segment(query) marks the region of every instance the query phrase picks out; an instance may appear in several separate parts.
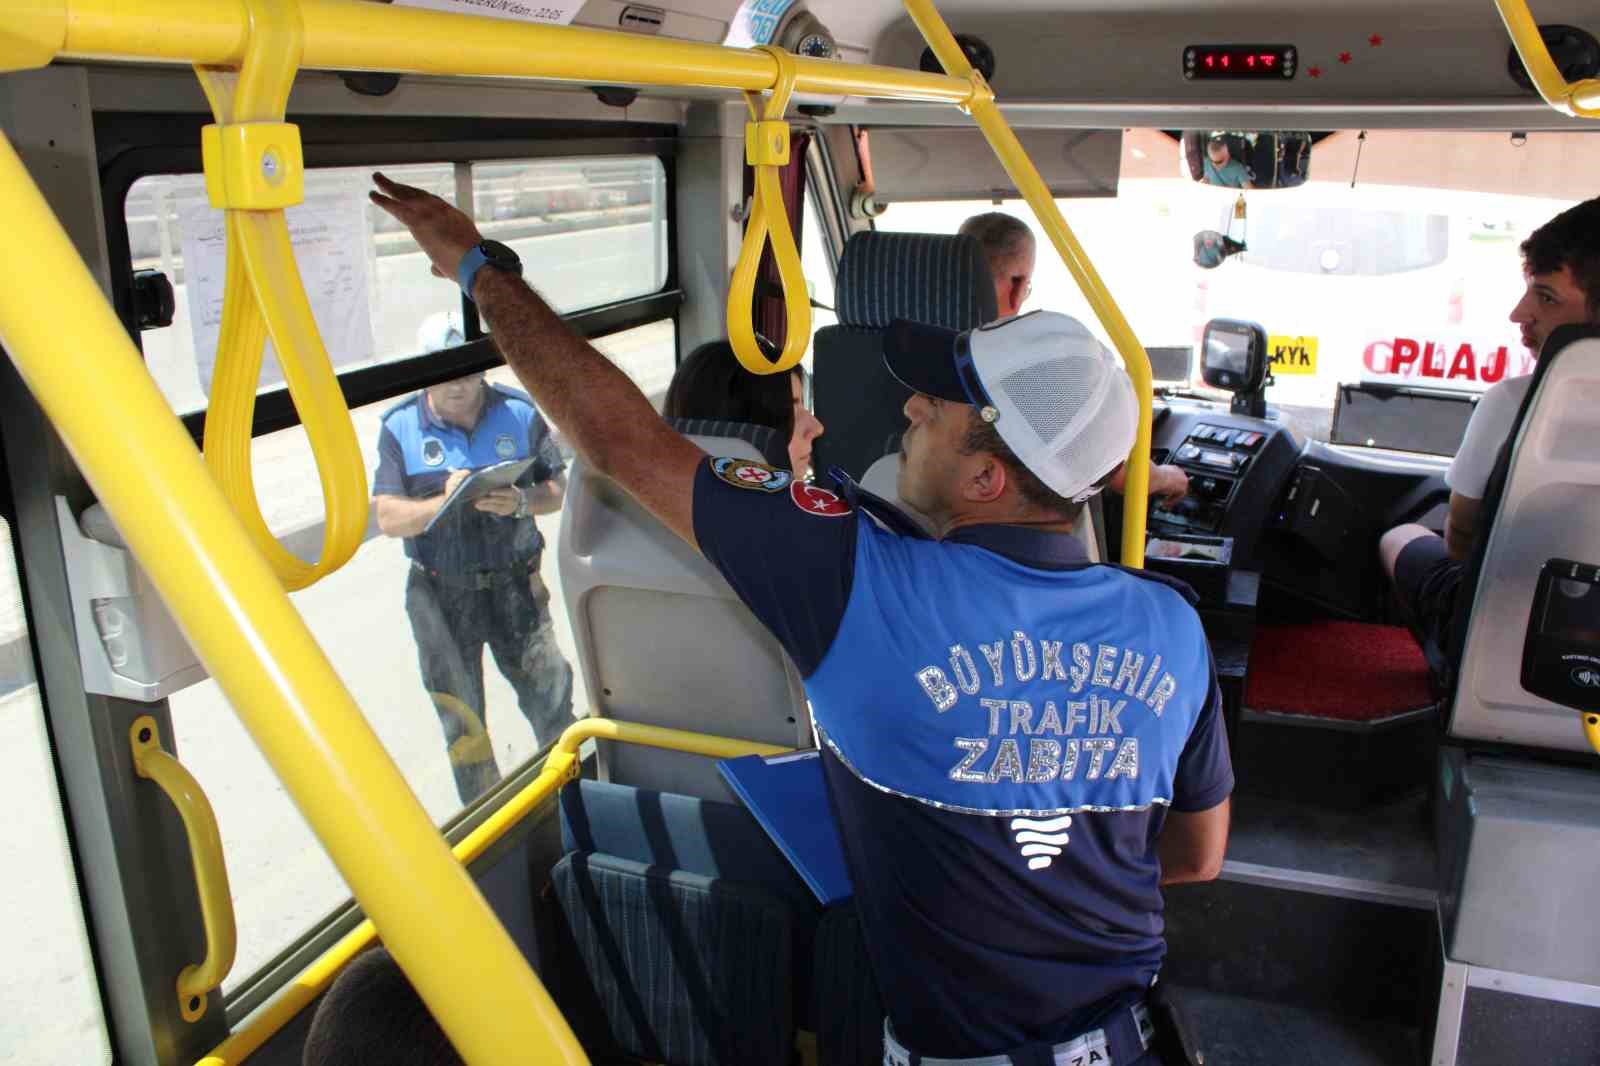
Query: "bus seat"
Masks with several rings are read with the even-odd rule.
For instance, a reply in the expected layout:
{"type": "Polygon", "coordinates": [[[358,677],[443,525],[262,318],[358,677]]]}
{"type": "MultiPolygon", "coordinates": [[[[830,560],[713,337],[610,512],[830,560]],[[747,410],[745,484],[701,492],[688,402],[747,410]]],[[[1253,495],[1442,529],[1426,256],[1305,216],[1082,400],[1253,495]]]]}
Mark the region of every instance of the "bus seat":
{"type": "MultiPolygon", "coordinates": [[[[1459,738],[1580,752],[1590,752],[1576,710],[1530,694],[1520,683],[1524,646],[1540,572],[1549,559],[1570,560],[1592,566],[1600,564],[1600,458],[1592,444],[1600,435],[1600,328],[1569,326],[1555,331],[1545,345],[1507,446],[1502,450],[1487,486],[1482,512],[1489,520],[1485,535],[1479,537],[1464,573],[1452,625],[1450,662],[1459,663],[1448,731],[1459,738]]],[[[1571,635],[1594,639],[1591,631],[1571,635]]]]}
{"type": "MultiPolygon", "coordinates": [[[[792,747],[810,744],[810,719],[799,676],[776,641],[737,598],[720,574],[691,547],[663,526],[614,483],[588,469],[581,458],[572,466],[557,549],[560,580],[593,715],[792,747]]],[[[730,802],[734,799],[708,758],[641,746],[597,742],[600,775],[610,781],[730,802]]],[[[720,436],[690,438],[712,455],[762,459],[761,451],[747,440],[720,436]]]]}
{"type": "Polygon", "coordinates": [[[720,419],[678,418],[666,418],[667,423],[679,432],[692,437],[721,438],[736,438],[754,445],[761,458],[770,465],[788,469],[790,464],[787,442],[771,427],[720,419]]]}
{"type": "Polygon", "coordinates": [[[611,1039],[630,1055],[671,1063],[788,1062],[796,1024],[809,1019],[813,944],[821,908],[809,890],[749,812],[741,806],[581,779],[563,787],[559,804],[565,857],[553,873],[556,894],[611,1039]]]}
{"type": "Polygon", "coordinates": [[[902,409],[910,394],[882,365],[881,333],[897,318],[965,330],[996,319],[997,311],[993,282],[979,243],[971,237],[875,232],[861,232],[848,239],[840,262],[836,288],[838,324],[820,329],[814,339],[814,402],[817,416],[828,428],[815,444],[816,468],[824,471],[837,466],[858,480],[906,427],[902,409]]]}
{"type": "Polygon", "coordinates": [[[759,886],[650,865],[600,853],[573,852],[563,857],[551,873],[556,893],[613,1038],[628,1056],[672,1066],[741,1066],[748,1063],[789,1063],[793,1054],[795,1032],[791,967],[793,936],[791,909],[781,898],[759,886]]]}

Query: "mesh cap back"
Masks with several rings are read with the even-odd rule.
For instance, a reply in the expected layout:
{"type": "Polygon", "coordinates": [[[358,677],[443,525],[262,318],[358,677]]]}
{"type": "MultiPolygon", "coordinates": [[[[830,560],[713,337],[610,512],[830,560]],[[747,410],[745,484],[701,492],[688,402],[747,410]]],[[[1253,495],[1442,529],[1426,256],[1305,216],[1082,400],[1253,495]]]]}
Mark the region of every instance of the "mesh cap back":
{"type": "Polygon", "coordinates": [[[1097,491],[1093,486],[1128,458],[1137,431],[1138,406],[1131,380],[1109,351],[1078,320],[1063,314],[1039,311],[1012,318],[971,331],[967,338],[973,366],[998,415],[995,428],[1020,461],[1056,494],[1075,501],[1086,499],[1097,491]]]}

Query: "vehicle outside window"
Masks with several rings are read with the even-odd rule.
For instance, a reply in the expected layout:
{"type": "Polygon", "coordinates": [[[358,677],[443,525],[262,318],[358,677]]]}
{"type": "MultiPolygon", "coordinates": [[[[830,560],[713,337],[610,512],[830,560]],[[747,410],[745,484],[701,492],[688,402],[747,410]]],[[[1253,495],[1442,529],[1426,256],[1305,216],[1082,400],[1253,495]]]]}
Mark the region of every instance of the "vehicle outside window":
{"type": "MultiPolygon", "coordinates": [[[[1232,318],[1261,323],[1272,340],[1274,382],[1266,398],[1302,436],[1328,441],[1339,385],[1366,382],[1476,393],[1507,377],[1531,372],[1532,360],[1507,317],[1524,289],[1518,245],[1538,226],[1577,201],[1567,182],[1518,179],[1529,167],[1504,135],[1399,130],[1369,135],[1359,169],[1354,169],[1356,134],[1347,131],[1319,141],[1310,181],[1295,188],[1249,191],[1208,187],[1177,174],[1176,143],[1159,131],[1133,130],[1124,135],[1122,174],[1115,199],[1063,199],[1057,203],[1144,346],[1195,346],[1209,318],[1232,318]],[[1194,264],[1194,236],[1208,229],[1245,243],[1247,250],[1209,270],[1194,264]],[[1424,158],[1449,159],[1456,169],[1446,172],[1416,164],[1424,158]],[[1552,195],[1523,195],[1520,188],[1552,195]]],[[[1028,221],[1041,245],[1031,300],[1024,307],[1074,314],[1105,339],[1103,329],[1024,202],[1010,199],[999,204],[970,201],[895,204],[876,222],[880,229],[951,234],[971,214],[998,209],[1028,221]]],[[[1600,137],[1561,136],[1559,151],[1600,165],[1600,137]]]]}

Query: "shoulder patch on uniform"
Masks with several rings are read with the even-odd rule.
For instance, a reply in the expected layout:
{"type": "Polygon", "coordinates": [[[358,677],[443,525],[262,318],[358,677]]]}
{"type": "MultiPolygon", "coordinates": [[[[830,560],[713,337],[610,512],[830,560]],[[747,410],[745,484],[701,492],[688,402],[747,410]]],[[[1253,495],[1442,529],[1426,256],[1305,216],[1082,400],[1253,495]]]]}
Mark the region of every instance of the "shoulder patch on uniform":
{"type": "Polygon", "coordinates": [[[792,473],[759,461],[727,457],[710,459],[712,471],[720,480],[739,488],[769,493],[781,492],[790,486],[793,480],[792,473]]]}
{"type": "Polygon", "coordinates": [[[852,507],[837,493],[813,484],[795,481],[790,486],[790,497],[797,507],[809,514],[825,517],[843,517],[852,514],[852,507]]]}

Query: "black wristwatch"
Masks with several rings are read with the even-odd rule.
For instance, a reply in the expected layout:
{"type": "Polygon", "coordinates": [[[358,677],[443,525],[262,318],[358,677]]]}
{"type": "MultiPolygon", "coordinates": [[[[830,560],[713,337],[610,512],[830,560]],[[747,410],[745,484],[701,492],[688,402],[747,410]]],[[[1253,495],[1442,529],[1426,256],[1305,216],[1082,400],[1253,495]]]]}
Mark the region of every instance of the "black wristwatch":
{"type": "Polygon", "coordinates": [[[473,285],[478,272],[486,266],[509,272],[521,277],[522,273],[522,263],[516,252],[505,244],[494,240],[484,239],[468,251],[459,265],[457,278],[459,286],[468,299],[472,299],[473,285]]]}

